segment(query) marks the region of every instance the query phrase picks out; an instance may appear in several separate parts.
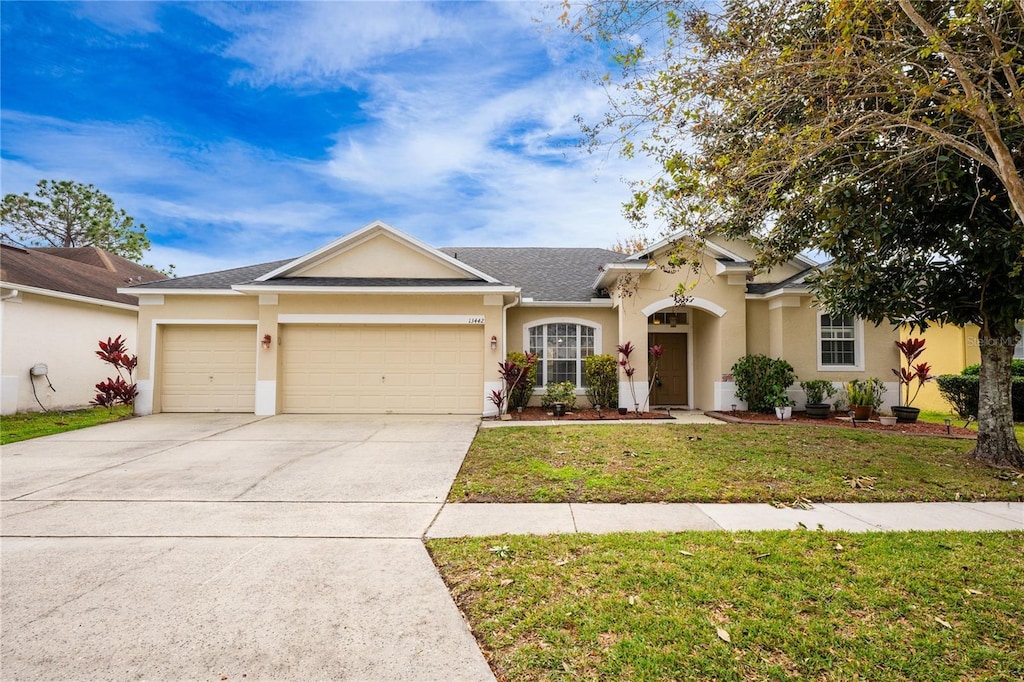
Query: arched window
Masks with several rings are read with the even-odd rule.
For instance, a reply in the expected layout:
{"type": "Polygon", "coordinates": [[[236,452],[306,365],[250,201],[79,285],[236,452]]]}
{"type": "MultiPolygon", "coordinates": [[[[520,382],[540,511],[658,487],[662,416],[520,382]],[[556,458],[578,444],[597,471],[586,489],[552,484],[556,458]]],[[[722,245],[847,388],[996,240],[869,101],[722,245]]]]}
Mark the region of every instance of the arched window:
{"type": "Polygon", "coordinates": [[[578,323],[557,321],[559,322],[546,322],[528,327],[526,348],[539,357],[537,377],[537,386],[541,387],[548,384],[568,381],[580,388],[584,386],[582,359],[594,355],[599,345],[599,328],[578,323]]]}

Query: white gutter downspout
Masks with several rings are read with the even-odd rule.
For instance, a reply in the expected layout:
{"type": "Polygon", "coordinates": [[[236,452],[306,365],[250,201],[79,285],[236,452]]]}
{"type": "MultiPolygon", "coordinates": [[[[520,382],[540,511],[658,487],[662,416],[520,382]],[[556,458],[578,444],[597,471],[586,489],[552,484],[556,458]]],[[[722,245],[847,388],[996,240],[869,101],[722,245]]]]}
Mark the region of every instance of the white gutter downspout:
{"type": "Polygon", "coordinates": [[[507,310],[514,305],[516,305],[520,302],[521,296],[521,292],[518,292],[514,301],[502,307],[502,352],[501,361],[504,361],[507,357],[508,353],[507,348],[507,310]]]}
{"type": "Polygon", "coordinates": [[[9,293],[5,295],[0,296],[0,301],[6,300],[12,298],[17,297],[21,292],[17,289],[11,289],[9,293]]]}

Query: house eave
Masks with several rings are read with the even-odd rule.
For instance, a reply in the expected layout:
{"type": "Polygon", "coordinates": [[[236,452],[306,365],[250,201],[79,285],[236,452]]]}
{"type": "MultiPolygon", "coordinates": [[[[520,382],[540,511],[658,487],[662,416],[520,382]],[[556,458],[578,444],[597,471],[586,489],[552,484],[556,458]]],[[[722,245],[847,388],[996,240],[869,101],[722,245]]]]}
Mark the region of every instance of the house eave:
{"type": "Polygon", "coordinates": [[[555,308],[556,307],[563,308],[567,307],[578,308],[613,308],[613,299],[595,298],[588,301],[537,301],[530,299],[524,299],[518,303],[517,307],[555,308]]]}
{"type": "Polygon", "coordinates": [[[654,267],[650,263],[646,262],[628,262],[612,263],[606,264],[593,283],[592,288],[596,290],[607,288],[612,282],[614,278],[620,274],[627,272],[633,272],[642,273],[646,272],[654,267]]]}
{"type": "Polygon", "coordinates": [[[268,284],[245,284],[232,286],[233,292],[244,294],[293,294],[311,295],[334,294],[418,294],[445,295],[510,294],[516,294],[521,290],[510,285],[486,286],[467,286],[463,287],[453,286],[411,286],[407,287],[397,286],[380,287],[354,286],[284,286],[268,284]]]}
{"type": "MultiPolygon", "coordinates": [[[[95,305],[136,312],[138,311],[138,305],[129,304],[113,301],[63,292],[42,288],[17,284],[4,281],[0,283],[1,288],[16,290],[22,293],[30,293],[36,295],[82,303],[95,305]]],[[[117,293],[137,296],[137,292],[128,292],[118,288],[117,293]]]]}
{"type": "Polygon", "coordinates": [[[755,293],[746,293],[744,297],[748,300],[768,300],[784,296],[808,296],[812,292],[805,286],[792,286],[773,290],[768,292],[759,294],[755,293]]]}
{"type": "Polygon", "coordinates": [[[230,289],[225,288],[211,289],[164,288],[145,288],[123,287],[117,289],[118,293],[126,294],[134,296],[157,295],[184,295],[207,296],[229,296],[242,295],[230,289]]]}

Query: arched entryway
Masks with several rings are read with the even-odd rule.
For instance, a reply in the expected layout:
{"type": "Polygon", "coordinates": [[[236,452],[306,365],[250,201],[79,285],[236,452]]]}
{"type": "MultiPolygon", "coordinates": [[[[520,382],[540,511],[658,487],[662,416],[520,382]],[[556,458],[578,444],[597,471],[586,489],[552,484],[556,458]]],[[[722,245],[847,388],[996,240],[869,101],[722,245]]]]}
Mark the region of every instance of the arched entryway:
{"type": "Polygon", "coordinates": [[[720,317],[725,314],[725,309],[710,301],[702,299],[689,299],[687,305],[679,306],[673,298],[667,298],[644,307],[643,312],[647,317],[647,347],[658,345],[662,347],[663,351],[658,367],[657,377],[653,382],[650,400],[651,406],[693,409],[698,403],[694,388],[695,378],[695,346],[700,347],[697,338],[700,326],[695,323],[695,316],[702,315],[704,320],[720,317]]]}

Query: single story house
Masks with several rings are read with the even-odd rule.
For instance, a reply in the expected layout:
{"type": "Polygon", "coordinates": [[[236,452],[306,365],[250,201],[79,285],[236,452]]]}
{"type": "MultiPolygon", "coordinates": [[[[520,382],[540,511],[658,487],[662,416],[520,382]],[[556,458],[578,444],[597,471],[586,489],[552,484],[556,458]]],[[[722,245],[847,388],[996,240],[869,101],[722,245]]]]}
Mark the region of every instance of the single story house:
{"type": "MultiPolygon", "coordinates": [[[[665,241],[640,254],[626,255],[599,248],[435,248],[380,222],[375,222],[297,258],[122,288],[139,298],[139,413],[182,411],[235,411],[268,415],[280,413],[495,413],[486,396],[501,386],[498,365],[508,352],[528,350],[540,354],[539,384],[572,380],[582,396],[582,358],[592,354],[616,354],[616,345],[631,341],[643,356],[654,343],[665,348],[652,404],[704,409],[729,409],[737,403],[730,367],[745,353],[762,353],[790,361],[801,379],[826,378],[838,382],[856,378],[894,379],[889,369],[898,365],[895,331],[847,317],[832,317],[816,309],[802,279],[815,264],[799,257],[769,274],[752,274],[750,244],[723,240],[707,245],[700,277],[682,306],[673,295],[682,275],[667,272],[656,264],[671,246],[665,241]]],[[[648,380],[645,356],[632,379],[639,400],[646,401],[648,380]]],[[[632,407],[630,385],[621,376],[619,405],[632,407]]],[[[791,397],[802,403],[802,391],[795,385],[791,397]]],[[[889,399],[896,400],[895,382],[889,381],[889,399]]]]}
{"type": "Polygon", "coordinates": [[[105,379],[113,371],[95,356],[98,340],[120,335],[127,340],[130,349],[135,350],[138,306],[135,293],[120,293],[117,288],[164,278],[160,273],[95,247],[63,248],[25,248],[4,243],[0,248],[0,413],[84,407],[96,396],[95,384],[105,379]]]}

